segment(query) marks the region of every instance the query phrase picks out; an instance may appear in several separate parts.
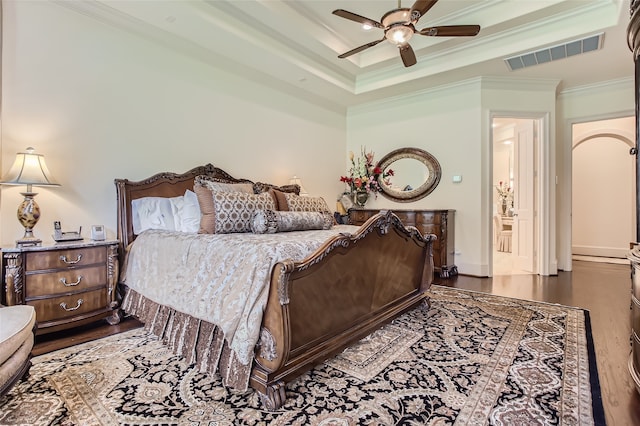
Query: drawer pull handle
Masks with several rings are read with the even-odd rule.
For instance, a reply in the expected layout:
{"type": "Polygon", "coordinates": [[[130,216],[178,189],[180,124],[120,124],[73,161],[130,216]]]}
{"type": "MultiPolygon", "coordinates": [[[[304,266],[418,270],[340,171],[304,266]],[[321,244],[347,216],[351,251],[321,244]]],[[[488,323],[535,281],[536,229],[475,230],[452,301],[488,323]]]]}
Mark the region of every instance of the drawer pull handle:
{"type": "Polygon", "coordinates": [[[67,255],[61,255],[60,258],[61,261],[67,264],[76,264],[81,261],[82,255],[83,254],[78,254],[77,259],[75,260],[68,260],[66,256],[67,255]]]}
{"type": "Polygon", "coordinates": [[[75,286],[79,285],[82,279],[82,276],[78,276],[77,281],[68,283],[64,277],[59,280],[63,285],[68,287],[75,286]]]}
{"type": "Polygon", "coordinates": [[[73,311],[79,309],[83,302],[83,299],[78,299],[77,304],[75,307],[71,308],[67,308],[67,306],[65,302],[60,303],[60,307],[66,311],[73,311]]]}

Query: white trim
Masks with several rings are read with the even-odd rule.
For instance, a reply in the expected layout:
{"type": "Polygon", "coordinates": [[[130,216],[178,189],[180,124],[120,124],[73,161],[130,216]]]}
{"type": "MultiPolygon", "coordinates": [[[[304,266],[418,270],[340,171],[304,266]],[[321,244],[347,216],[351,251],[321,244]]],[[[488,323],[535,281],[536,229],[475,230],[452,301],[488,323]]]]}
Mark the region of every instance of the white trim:
{"type": "Polygon", "coordinates": [[[599,92],[607,93],[608,92],[620,90],[626,90],[629,84],[634,84],[634,77],[626,77],[623,78],[590,84],[566,89],[561,91],[558,96],[558,100],[564,97],[584,94],[585,95],[592,95],[599,92]]]}
{"type": "Polygon", "coordinates": [[[413,93],[386,97],[386,98],[348,107],[349,115],[354,115],[376,111],[383,107],[389,108],[398,107],[404,107],[409,102],[415,99],[421,99],[425,97],[432,97],[438,94],[449,92],[454,89],[459,90],[469,90],[479,84],[481,84],[483,89],[517,90],[520,91],[554,91],[561,80],[551,79],[508,77],[487,77],[485,76],[472,78],[412,92],[413,93]]]}
{"type": "Polygon", "coordinates": [[[572,251],[574,255],[591,256],[601,257],[626,258],[629,252],[628,248],[623,249],[615,247],[604,247],[590,246],[572,245],[572,251]]]}

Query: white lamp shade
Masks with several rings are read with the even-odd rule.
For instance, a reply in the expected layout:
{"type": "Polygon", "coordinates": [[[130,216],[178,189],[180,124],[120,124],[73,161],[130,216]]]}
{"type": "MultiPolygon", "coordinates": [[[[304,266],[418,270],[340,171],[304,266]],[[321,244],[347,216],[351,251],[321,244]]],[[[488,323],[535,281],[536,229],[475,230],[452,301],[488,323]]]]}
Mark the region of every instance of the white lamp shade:
{"type": "Polygon", "coordinates": [[[295,175],[290,179],[289,183],[293,185],[294,184],[298,185],[300,188],[300,196],[307,196],[308,194],[302,185],[301,180],[300,178],[295,175]]]}
{"type": "Polygon", "coordinates": [[[8,185],[25,185],[48,186],[60,186],[51,175],[44,160],[44,156],[40,154],[36,154],[34,149],[30,147],[26,151],[17,154],[15,162],[2,179],[0,183],[8,185]]]}

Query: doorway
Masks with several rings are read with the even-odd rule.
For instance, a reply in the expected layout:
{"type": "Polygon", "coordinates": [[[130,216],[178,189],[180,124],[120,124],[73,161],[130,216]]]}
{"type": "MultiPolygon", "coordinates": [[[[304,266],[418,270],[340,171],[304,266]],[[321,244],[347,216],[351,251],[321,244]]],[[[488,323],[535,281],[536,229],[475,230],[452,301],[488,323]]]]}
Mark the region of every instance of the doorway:
{"type": "Polygon", "coordinates": [[[629,149],[635,146],[635,116],[624,117],[572,124],[571,177],[571,249],[572,259],[613,263],[628,263],[626,257],[636,229],[635,172],[635,158],[629,154],[629,149]]]}
{"type": "Polygon", "coordinates": [[[493,228],[492,275],[517,275],[537,273],[537,262],[536,255],[539,251],[537,246],[535,213],[536,199],[536,186],[535,175],[537,167],[536,147],[540,137],[540,120],[529,118],[503,117],[495,116],[492,120],[492,165],[493,201],[492,222],[493,228]]]}

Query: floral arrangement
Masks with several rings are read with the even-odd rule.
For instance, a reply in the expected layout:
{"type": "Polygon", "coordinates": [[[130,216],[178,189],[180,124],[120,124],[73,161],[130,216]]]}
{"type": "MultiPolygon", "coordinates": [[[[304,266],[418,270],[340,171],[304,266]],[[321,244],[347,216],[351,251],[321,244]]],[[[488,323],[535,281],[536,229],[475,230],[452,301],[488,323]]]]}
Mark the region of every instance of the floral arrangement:
{"type": "Polygon", "coordinates": [[[341,176],[340,181],[348,185],[350,194],[359,191],[365,191],[369,193],[373,192],[375,194],[381,190],[378,180],[381,175],[385,184],[390,185],[390,177],[394,175],[393,170],[389,169],[384,171],[374,165],[374,152],[366,152],[364,146],[361,150],[361,156],[356,159],[352,151],[348,152],[351,165],[348,176],[341,176]]]}
{"type": "Polygon", "coordinates": [[[506,182],[500,181],[496,188],[498,192],[499,199],[503,202],[505,202],[513,197],[513,193],[512,188],[507,185],[506,182]]]}

